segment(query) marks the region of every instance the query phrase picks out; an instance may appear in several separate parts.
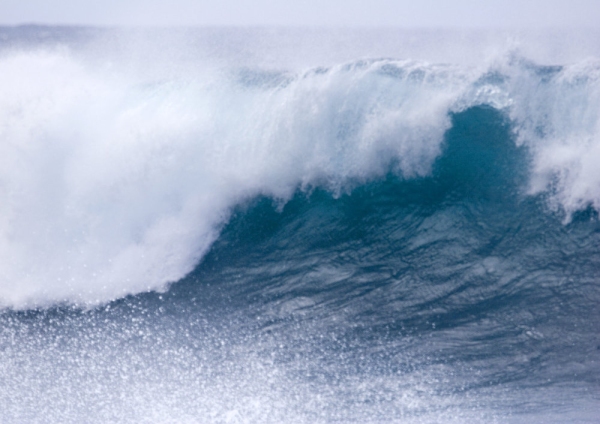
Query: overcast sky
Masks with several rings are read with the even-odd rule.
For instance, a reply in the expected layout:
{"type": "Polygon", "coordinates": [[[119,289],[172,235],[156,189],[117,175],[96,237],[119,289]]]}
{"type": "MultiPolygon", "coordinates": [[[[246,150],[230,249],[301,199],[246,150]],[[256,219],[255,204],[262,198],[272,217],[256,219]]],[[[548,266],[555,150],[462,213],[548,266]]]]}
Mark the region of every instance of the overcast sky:
{"type": "Polygon", "coordinates": [[[0,24],[9,25],[29,23],[52,24],[131,25],[218,25],[337,26],[451,27],[519,28],[560,27],[577,27],[600,28],[600,0],[251,0],[23,0],[0,0],[0,24]]]}

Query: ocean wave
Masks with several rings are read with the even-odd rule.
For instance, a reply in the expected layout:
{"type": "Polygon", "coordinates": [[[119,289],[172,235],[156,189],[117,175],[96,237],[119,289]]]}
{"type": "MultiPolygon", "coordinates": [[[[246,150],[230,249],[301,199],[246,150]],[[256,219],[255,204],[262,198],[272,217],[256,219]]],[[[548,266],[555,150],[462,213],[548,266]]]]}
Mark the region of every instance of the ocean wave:
{"type": "MultiPolygon", "coordinates": [[[[296,192],[324,189],[338,196],[391,174],[410,182],[432,177],[445,157],[451,162],[456,149],[447,149],[455,115],[488,106],[507,119],[509,143],[527,150],[517,165],[484,159],[495,146],[487,145],[489,127],[480,126],[480,146],[459,154],[454,168],[467,170],[463,174],[474,186],[487,175],[505,175],[492,166],[506,166],[525,178],[519,193],[545,198],[549,213],[560,213],[567,224],[577,212],[600,208],[600,174],[594,164],[600,159],[600,62],[594,59],[556,67],[539,66],[516,54],[502,55],[484,66],[471,67],[392,59],[362,60],[330,66],[283,72],[251,68],[209,66],[158,79],[112,67],[95,67],[67,51],[43,49],[3,53],[0,62],[0,232],[0,305],[15,308],[27,308],[64,303],[91,306],[142,291],[163,290],[192,271],[210,248],[236,206],[258,196],[266,196],[283,206],[296,192]],[[468,165],[466,161],[481,162],[478,167],[468,165]]],[[[449,180],[461,179],[459,171],[447,175],[449,180]]]]}

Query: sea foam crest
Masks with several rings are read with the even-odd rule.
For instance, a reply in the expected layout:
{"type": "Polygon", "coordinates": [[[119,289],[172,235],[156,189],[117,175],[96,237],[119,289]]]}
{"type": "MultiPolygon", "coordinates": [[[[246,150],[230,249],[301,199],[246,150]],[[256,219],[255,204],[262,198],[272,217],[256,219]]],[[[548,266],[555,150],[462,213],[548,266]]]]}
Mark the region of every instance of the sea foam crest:
{"type": "Polygon", "coordinates": [[[407,178],[427,175],[442,150],[443,137],[451,124],[450,113],[483,103],[506,110],[519,127],[519,140],[535,152],[531,193],[550,190],[555,202],[569,213],[587,203],[600,206],[600,176],[591,166],[600,156],[598,113],[598,63],[590,62],[545,72],[507,59],[482,71],[408,61],[380,60],[362,61],[292,74],[251,70],[204,70],[191,77],[156,81],[89,67],[69,54],[39,51],[10,54],[0,58],[0,225],[0,305],[19,308],[65,303],[92,305],[144,290],[160,290],[190,272],[213,242],[233,206],[253,196],[266,195],[284,201],[298,189],[320,185],[336,192],[384,174],[391,169],[407,178]]]}
{"type": "Polygon", "coordinates": [[[518,141],[528,146],[533,158],[533,166],[530,193],[548,192],[552,207],[564,210],[568,221],[575,211],[591,206],[600,211],[600,116],[600,59],[590,59],[576,64],[562,67],[540,67],[525,63],[517,68],[518,74],[513,70],[509,89],[514,100],[510,115],[518,125],[518,141]]]}

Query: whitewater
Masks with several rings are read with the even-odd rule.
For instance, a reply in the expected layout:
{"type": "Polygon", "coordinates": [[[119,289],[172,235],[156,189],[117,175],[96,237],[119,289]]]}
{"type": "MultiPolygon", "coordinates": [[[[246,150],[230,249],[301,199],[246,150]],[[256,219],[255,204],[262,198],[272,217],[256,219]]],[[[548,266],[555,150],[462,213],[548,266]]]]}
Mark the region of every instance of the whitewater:
{"type": "Polygon", "coordinates": [[[600,45],[596,31],[552,32],[247,29],[114,29],[23,26],[0,29],[0,422],[541,422],[594,422],[600,414],[600,223],[600,45]]]}

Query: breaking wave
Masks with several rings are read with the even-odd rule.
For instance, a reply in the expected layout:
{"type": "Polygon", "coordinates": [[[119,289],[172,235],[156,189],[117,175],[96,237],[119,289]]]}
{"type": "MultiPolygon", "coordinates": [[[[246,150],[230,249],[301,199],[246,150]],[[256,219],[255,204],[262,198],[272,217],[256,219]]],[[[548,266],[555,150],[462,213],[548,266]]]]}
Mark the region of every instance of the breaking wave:
{"type": "Polygon", "coordinates": [[[64,49],[5,51],[0,59],[0,251],[0,304],[18,309],[60,303],[92,305],[148,290],[163,290],[192,271],[210,248],[235,207],[259,196],[268,196],[281,206],[296,193],[322,188],[338,196],[391,173],[408,182],[431,177],[433,163],[444,158],[444,145],[455,115],[480,107],[491,107],[508,121],[511,143],[526,150],[529,160],[520,164],[527,179],[519,189],[527,196],[544,196],[549,211],[560,214],[567,223],[577,211],[600,208],[600,173],[596,164],[600,158],[600,61],[593,59],[565,66],[539,66],[515,54],[503,55],[482,67],[433,64],[420,61],[384,59],[359,61],[296,71],[276,71],[257,68],[207,67],[156,80],[108,67],[95,67],[64,49]]]}

